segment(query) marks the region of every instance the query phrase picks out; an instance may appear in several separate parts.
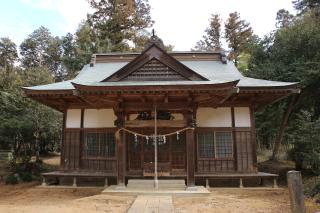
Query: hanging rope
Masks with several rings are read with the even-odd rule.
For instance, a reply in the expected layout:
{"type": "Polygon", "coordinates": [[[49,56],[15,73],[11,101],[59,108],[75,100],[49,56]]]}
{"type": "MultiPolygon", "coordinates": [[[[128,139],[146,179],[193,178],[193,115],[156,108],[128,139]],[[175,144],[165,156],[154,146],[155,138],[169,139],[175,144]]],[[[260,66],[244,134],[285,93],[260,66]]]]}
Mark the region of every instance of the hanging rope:
{"type": "MultiPolygon", "coordinates": [[[[168,137],[169,136],[178,134],[187,130],[192,130],[196,129],[191,127],[188,127],[181,129],[173,132],[161,135],[156,136],[159,137],[163,137],[161,138],[166,137],[168,137]]],[[[121,128],[117,130],[120,131],[124,131],[132,134],[138,136],[147,138],[152,137],[154,137],[154,135],[147,135],[141,134],[137,132],[135,132],[125,128],[121,128]]]]}

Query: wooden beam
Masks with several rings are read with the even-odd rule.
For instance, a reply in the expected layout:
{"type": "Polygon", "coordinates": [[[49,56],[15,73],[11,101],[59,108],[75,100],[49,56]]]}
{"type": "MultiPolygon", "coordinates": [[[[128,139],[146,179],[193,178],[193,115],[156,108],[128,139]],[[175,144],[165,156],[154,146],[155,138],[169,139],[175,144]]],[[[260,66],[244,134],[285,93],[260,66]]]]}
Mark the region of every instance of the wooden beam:
{"type": "MultiPolygon", "coordinates": [[[[171,127],[182,128],[187,126],[187,121],[183,120],[157,120],[157,125],[159,128],[162,127],[171,127]]],[[[128,120],[130,121],[125,121],[125,127],[135,128],[136,127],[142,128],[143,127],[153,127],[154,125],[154,121],[152,120],[128,120]]]]}
{"type": "MultiPolygon", "coordinates": [[[[150,101],[149,103],[133,102],[125,102],[123,105],[125,111],[135,110],[137,111],[152,110],[154,106],[153,107],[153,102],[150,101]]],[[[188,102],[171,102],[165,103],[161,102],[163,103],[157,103],[157,109],[160,110],[170,110],[187,109],[188,107],[188,102]]]]}

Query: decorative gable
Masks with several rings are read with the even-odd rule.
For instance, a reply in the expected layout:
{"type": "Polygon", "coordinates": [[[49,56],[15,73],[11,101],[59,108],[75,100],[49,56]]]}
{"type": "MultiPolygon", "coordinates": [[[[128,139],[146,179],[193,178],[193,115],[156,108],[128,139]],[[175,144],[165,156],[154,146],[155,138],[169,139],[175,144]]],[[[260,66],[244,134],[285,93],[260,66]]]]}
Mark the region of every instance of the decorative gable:
{"type": "Polygon", "coordinates": [[[124,78],[123,77],[122,81],[171,81],[186,80],[190,80],[183,76],[179,73],[173,70],[173,69],[162,63],[156,59],[152,59],[141,67],[124,78]]]}
{"type": "Polygon", "coordinates": [[[129,63],[113,74],[107,78],[103,80],[103,82],[110,81],[175,81],[196,81],[209,80],[204,77],[189,68],[174,58],[170,55],[155,42],[151,42],[141,54],[134,59],[129,63]]]}

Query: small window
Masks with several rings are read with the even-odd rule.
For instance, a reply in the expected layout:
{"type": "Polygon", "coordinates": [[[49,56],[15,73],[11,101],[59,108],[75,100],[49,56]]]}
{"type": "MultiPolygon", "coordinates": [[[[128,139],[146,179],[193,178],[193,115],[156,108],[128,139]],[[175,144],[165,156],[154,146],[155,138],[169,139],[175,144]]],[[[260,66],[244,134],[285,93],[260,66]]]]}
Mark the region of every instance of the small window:
{"type": "Polygon", "coordinates": [[[114,157],[115,155],[115,142],[114,133],[87,133],[86,136],[86,156],[89,157],[114,157]]]}
{"type": "Polygon", "coordinates": [[[198,136],[198,149],[199,157],[202,158],[214,158],[215,156],[214,138],[214,134],[212,133],[199,133],[198,136]]]}
{"type": "Polygon", "coordinates": [[[232,145],[233,145],[232,140],[232,133],[230,132],[215,132],[216,153],[216,157],[219,158],[228,158],[233,157],[232,154],[233,154],[232,145]]]}

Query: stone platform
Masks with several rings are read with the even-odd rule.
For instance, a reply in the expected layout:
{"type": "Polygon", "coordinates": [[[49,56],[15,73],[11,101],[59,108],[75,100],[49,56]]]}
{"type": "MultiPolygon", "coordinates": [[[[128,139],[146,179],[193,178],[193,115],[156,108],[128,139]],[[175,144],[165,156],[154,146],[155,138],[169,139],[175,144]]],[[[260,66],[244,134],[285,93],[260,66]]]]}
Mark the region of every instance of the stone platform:
{"type": "Polygon", "coordinates": [[[210,191],[205,188],[206,187],[201,186],[197,186],[189,188],[187,188],[183,190],[175,190],[163,188],[157,190],[155,189],[147,188],[143,189],[141,188],[137,188],[119,187],[115,185],[112,185],[102,191],[103,194],[118,195],[149,195],[160,196],[164,195],[183,196],[206,196],[210,194],[210,191]]]}

